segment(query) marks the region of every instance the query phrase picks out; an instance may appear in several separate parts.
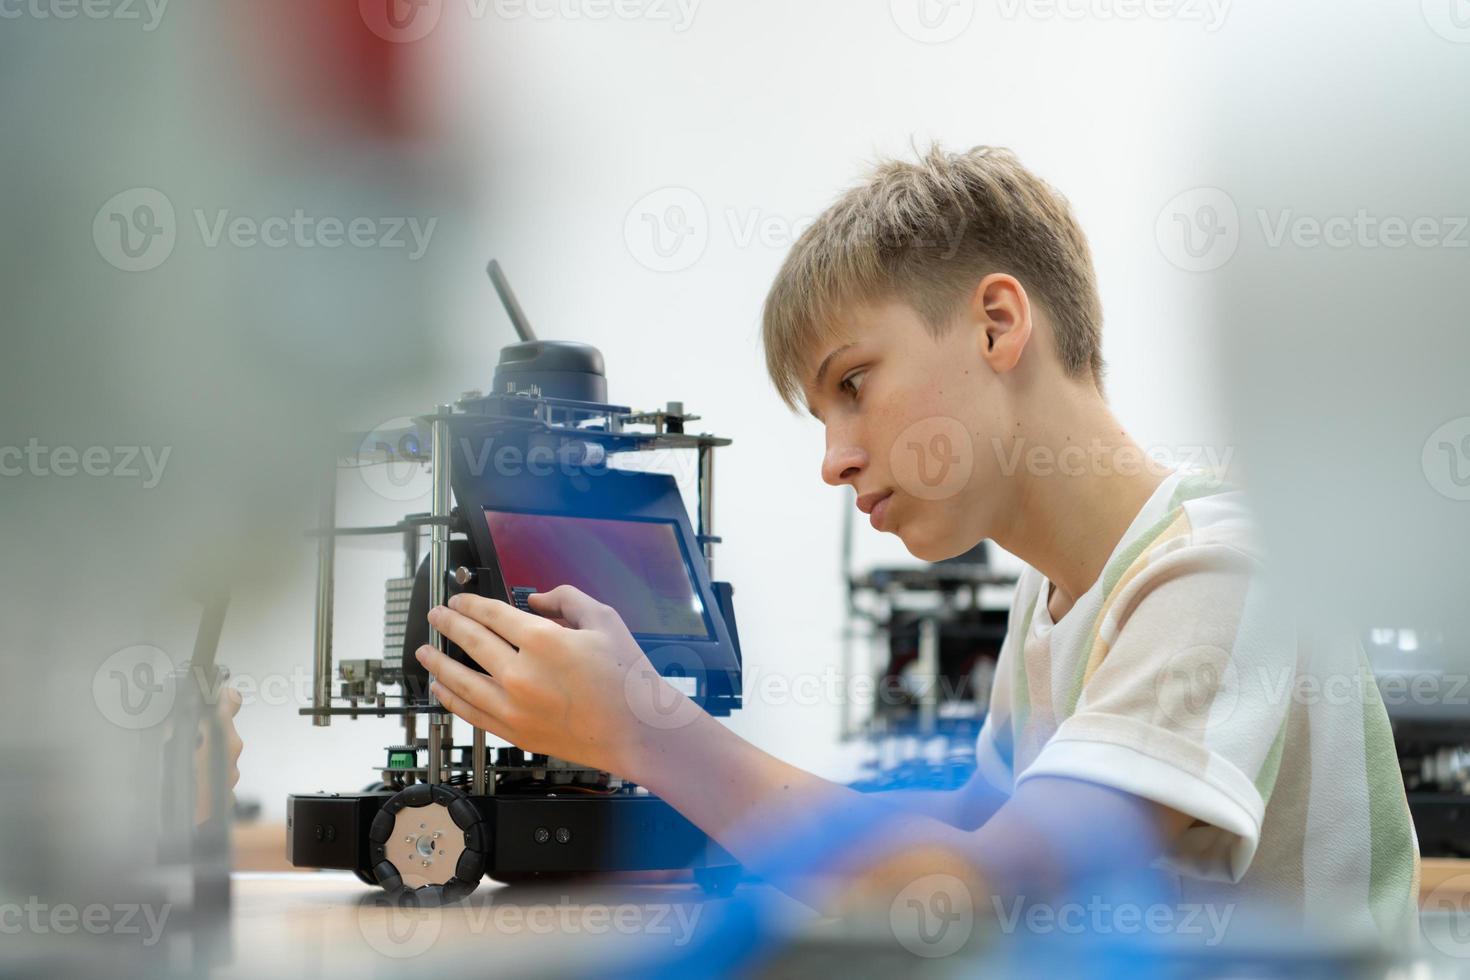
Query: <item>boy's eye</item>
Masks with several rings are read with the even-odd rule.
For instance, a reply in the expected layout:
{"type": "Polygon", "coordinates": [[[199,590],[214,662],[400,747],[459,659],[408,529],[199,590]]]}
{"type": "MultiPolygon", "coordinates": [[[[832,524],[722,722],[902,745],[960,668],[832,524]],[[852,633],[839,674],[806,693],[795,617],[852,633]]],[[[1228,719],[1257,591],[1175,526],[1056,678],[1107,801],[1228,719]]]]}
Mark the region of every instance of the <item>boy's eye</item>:
{"type": "Polygon", "coordinates": [[[856,397],[860,390],[866,375],[867,371],[863,369],[851,373],[845,376],[839,384],[839,388],[850,395],[856,397]]]}

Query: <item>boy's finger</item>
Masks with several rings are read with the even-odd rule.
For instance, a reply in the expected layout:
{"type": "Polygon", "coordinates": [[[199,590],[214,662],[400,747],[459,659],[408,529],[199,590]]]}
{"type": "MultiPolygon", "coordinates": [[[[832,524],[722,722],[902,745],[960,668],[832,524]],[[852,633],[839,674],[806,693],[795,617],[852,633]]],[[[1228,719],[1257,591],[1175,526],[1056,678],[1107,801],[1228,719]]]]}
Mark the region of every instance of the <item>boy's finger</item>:
{"type": "Polygon", "coordinates": [[[495,718],[465,697],[443,682],[436,680],[431,686],[431,690],[440,703],[444,708],[473,726],[501,737],[506,737],[502,729],[505,728],[495,718]]]}
{"type": "Polygon", "coordinates": [[[489,714],[498,714],[505,704],[504,689],[492,678],[477,672],[454,660],[431,646],[425,645],[418,648],[416,656],[420,663],[427,668],[438,684],[451,690],[458,696],[489,714]]]}
{"type": "Polygon", "coordinates": [[[517,648],[524,646],[534,631],[541,630],[552,624],[543,617],[523,611],[505,602],[462,592],[449,600],[451,610],[470,618],[517,648]]]}
{"type": "Polygon", "coordinates": [[[563,585],[545,593],[534,593],[527,601],[540,613],[565,620],[573,629],[608,628],[618,617],[616,611],[572,586],[563,585]]]}
{"type": "Polygon", "coordinates": [[[457,644],[492,675],[503,673],[510,659],[516,656],[516,652],[498,632],[479,621],[451,608],[440,606],[430,610],[428,617],[431,624],[444,636],[457,644]]]}

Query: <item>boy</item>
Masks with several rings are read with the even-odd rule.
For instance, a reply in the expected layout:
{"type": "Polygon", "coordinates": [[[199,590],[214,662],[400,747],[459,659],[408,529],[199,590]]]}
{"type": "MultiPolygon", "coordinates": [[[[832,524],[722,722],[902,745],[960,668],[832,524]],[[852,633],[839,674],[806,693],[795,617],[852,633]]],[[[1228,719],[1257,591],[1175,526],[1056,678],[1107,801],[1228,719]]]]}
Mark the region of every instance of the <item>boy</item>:
{"type": "MultiPolygon", "coordinates": [[[[1328,924],[1397,941],[1416,928],[1418,856],[1386,715],[1356,642],[1311,644],[1265,599],[1260,555],[1239,495],[1208,475],[1150,467],[1104,401],[1100,306],[1088,246],[1064,199],[1005,151],[983,148],[953,155],[934,149],[916,163],[890,161],[828,209],[795,244],[767,298],[763,332],[770,375],[786,403],[805,406],[826,428],[825,481],[854,488],[857,507],[920,559],[943,560],[990,538],[1028,564],[1017,589],[974,779],[958,792],[897,794],[892,826],[906,846],[828,867],[842,889],[882,890],[930,874],[962,875],[972,895],[1014,896],[1093,872],[1149,865],[1166,873],[1183,901],[1267,906],[1279,923],[1328,924]],[[1321,697],[1333,681],[1349,680],[1358,697],[1321,697]]],[[[648,663],[613,610],[566,586],[531,599],[538,616],[463,594],[429,619],[490,671],[486,678],[425,647],[419,653],[450,711],[521,746],[616,772],[662,796],[754,870],[768,871],[773,836],[750,828],[808,828],[819,815],[880,804],[783,763],[740,739],[652,677],[648,663]]],[[[833,892],[808,892],[830,905],[833,892]]]]}

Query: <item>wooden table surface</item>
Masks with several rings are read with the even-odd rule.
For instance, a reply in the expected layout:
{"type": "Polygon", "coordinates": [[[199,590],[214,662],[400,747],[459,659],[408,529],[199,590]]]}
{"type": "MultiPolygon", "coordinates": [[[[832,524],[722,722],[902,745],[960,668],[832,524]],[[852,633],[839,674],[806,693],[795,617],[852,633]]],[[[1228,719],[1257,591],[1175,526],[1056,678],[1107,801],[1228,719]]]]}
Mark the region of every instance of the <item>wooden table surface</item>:
{"type": "MultiPolygon", "coordinates": [[[[295,871],[285,859],[285,830],[282,824],[256,823],[237,826],[234,833],[235,869],[243,871],[295,871]]],[[[1440,895],[1470,896],[1470,860],[1435,858],[1425,858],[1422,863],[1421,900],[1438,891],[1440,895]]]]}
{"type": "MultiPolygon", "coordinates": [[[[230,964],[215,974],[224,977],[437,974],[459,970],[517,976],[562,975],[604,971],[622,962],[684,953],[720,923],[722,903],[687,882],[625,886],[564,885],[554,888],[508,887],[486,880],[467,902],[440,909],[423,909],[395,902],[345,872],[309,872],[286,868],[282,826],[259,825],[239,828],[236,837],[236,868],[234,879],[230,964]]],[[[1470,904],[1470,860],[1424,859],[1421,893],[1428,909],[1459,917],[1470,904]]],[[[822,921],[809,909],[764,886],[743,885],[780,906],[781,920],[795,932],[823,931],[822,921]]]]}

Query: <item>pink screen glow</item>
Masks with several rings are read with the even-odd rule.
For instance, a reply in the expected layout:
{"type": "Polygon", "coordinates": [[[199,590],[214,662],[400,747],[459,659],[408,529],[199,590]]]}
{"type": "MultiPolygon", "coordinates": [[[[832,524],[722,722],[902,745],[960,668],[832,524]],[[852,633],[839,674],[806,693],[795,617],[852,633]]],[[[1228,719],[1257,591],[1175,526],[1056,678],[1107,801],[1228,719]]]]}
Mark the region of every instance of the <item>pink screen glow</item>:
{"type": "Polygon", "coordinates": [[[673,526],[665,522],[610,520],[485,510],[485,515],[507,590],[527,586],[541,593],[566,583],[615,608],[634,634],[708,638],[703,612],[673,526]]]}

